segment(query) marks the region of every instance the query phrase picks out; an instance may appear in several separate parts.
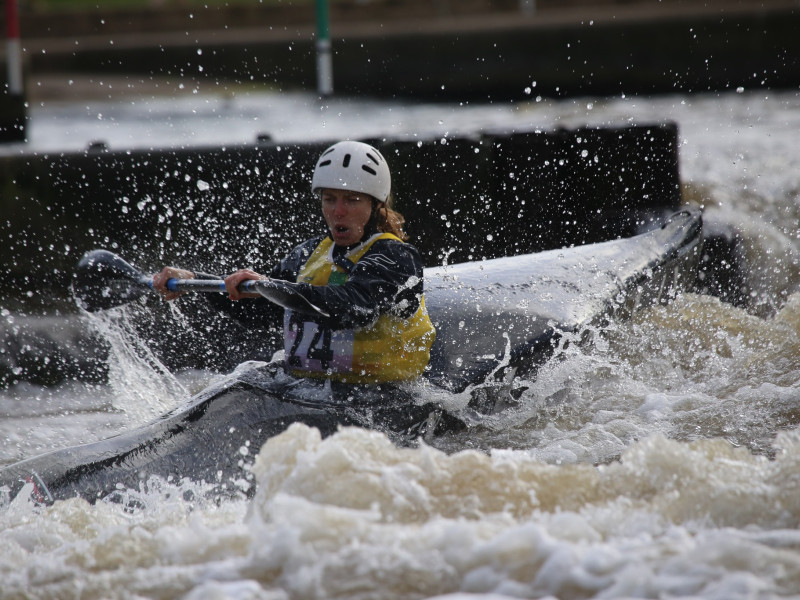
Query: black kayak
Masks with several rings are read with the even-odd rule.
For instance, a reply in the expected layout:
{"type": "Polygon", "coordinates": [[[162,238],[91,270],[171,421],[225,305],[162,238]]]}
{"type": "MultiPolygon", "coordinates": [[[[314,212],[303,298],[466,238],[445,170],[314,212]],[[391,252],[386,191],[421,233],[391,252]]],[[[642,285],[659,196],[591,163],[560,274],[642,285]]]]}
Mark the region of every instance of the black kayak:
{"type": "Polygon", "coordinates": [[[176,483],[185,478],[211,485],[212,494],[223,496],[248,495],[253,491],[248,466],[264,442],[296,422],[319,429],[323,436],[332,435],[340,426],[357,426],[386,432],[394,442],[403,445],[421,437],[464,428],[463,423],[432,403],[418,405],[402,387],[390,385],[359,385],[356,394],[353,386],[295,378],[285,373],[281,364],[251,362],[242,364],[233,372],[180,406],[151,423],[97,442],[58,450],[25,460],[0,470],[0,490],[6,485],[9,498],[13,498],[26,483],[31,484],[30,492],[35,501],[47,503],[78,496],[91,501],[146,487],[151,476],[176,483]]]}
{"type": "MultiPolygon", "coordinates": [[[[152,477],[175,482],[185,479],[208,484],[218,495],[250,495],[254,490],[247,465],[264,442],[296,422],[318,428],[324,437],[344,426],[358,426],[382,431],[398,444],[408,444],[419,438],[463,430],[465,422],[434,403],[419,404],[409,387],[390,385],[356,386],[298,379],[286,374],[279,363],[245,363],[226,377],[154,422],[94,443],[58,450],[22,461],[0,470],[0,492],[13,499],[24,486],[33,499],[46,503],[77,496],[94,501],[145,487],[152,477]]],[[[669,217],[661,227],[630,238],[533,254],[425,269],[427,309],[438,332],[425,377],[432,385],[457,392],[515,372],[530,372],[550,358],[560,337],[621,313],[628,314],[656,302],[664,302],[694,284],[702,247],[702,219],[699,211],[685,210],[669,217]]],[[[487,413],[493,407],[480,406],[487,413]]]]}

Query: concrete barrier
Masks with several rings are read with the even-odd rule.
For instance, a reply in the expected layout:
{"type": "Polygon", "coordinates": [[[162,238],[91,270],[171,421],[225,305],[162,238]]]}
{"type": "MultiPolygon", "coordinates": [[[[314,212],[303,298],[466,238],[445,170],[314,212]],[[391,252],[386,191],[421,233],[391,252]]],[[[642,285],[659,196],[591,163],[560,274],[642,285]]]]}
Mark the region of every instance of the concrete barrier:
{"type": "MultiPolygon", "coordinates": [[[[78,318],[69,285],[76,264],[85,251],[100,247],[115,251],[146,273],[169,263],[220,274],[245,265],[265,271],[298,242],[325,230],[318,205],[308,186],[317,157],[330,141],[289,145],[268,142],[239,147],[114,152],[98,147],[74,154],[0,156],[0,237],[4,244],[1,263],[0,386],[20,381],[50,384],[63,377],[90,380],[105,377],[105,348],[78,318]]],[[[411,240],[420,250],[427,266],[523,253],[626,236],[648,228],[665,213],[679,208],[681,196],[677,151],[677,128],[670,123],[617,128],[538,131],[422,141],[368,140],[380,147],[392,167],[397,208],[405,215],[411,240]]],[[[279,344],[279,331],[244,332],[210,312],[201,298],[182,299],[184,319],[177,319],[155,296],[133,321],[140,334],[169,368],[206,367],[226,370],[242,360],[279,344]]]]}
{"type": "MultiPolygon", "coordinates": [[[[169,262],[207,271],[224,271],[247,263],[264,269],[301,240],[324,230],[319,209],[308,188],[313,166],[328,141],[293,145],[265,143],[237,147],[112,152],[99,147],[74,154],[9,156],[0,159],[3,219],[0,234],[8,242],[1,261],[10,295],[24,297],[33,284],[63,288],[82,252],[99,246],[115,250],[146,269],[169,262]]],[[[648,220],[678,207],[680,200],[676,127],[670,123],[616,128],[587,128],[478,136],[424,141],[370,140],[382,149],[393,170],[396,207],[405,215],[409,232],[428,265],[523,253],[629,235],[647,226],[648,220]]]]}

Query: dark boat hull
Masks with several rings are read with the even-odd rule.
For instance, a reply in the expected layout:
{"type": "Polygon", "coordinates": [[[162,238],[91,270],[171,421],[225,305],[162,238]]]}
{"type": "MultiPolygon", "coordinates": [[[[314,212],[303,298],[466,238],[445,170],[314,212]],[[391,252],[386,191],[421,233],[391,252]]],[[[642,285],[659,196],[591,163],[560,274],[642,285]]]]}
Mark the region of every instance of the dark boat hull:
{"type": "MultiPolygon", "coordinates": [[[[57,451],[18,463],[0,471],[0,486],[12,498],[29,482],[33,496],[45,502],[77,496],[93,501],[126,489],[137,490],[153,476],[177,482],[185,478],[209,484],[220,494],[248,494],[252,488],[247,464],[264,442],[296,422],[318,428],[323,436],[332,434],[339,426],[350,425],[382,430],[399,443],[465,427],[463,422],[432,404],[419,405],[400,387],[382,386],[347,387],[293,379],[273,364],[260,366],[244,365],[225,380],[153,423],[99,442],[57,451]]],[[[660,228],[634,237],[593,245],[426,270],[426,304],[438,332],[426,378],[449,390],[461,391],[508,369],[533,369],[548,359],[559,336],[599,322],[616,312],[628,312],[668,298],[694,282],[702,244],[702,222],[700,212],[686,211],[674,215],[660,228]]]]}
{"type": "Polygon", "coordinates": [[[248,467],[264,442],[287,429],[292,423],[302,423],[318,429],[324,437],[330,435],[342,426],[357,426],[385,431],[397,443],[403,444],[419,437],[462,428],[464,424],[432,404],[418,405],[402,390],[393,386],[362,386],[354,402],[352,387],[295,379],[285,374],[279,364],[247,363],[187,403],[149,424],[98,442],[59,450],[19,462],[0,471],[0,485],[12,499],[28,482],[32,485],[31,494],[37,501],[48,502],[79,496],[91,501],[106,497],[118,490],[140,490],[152,476],[177,483],[185,478],[208,484],[215,495],[249,495],[252,489],[248,467]]]}

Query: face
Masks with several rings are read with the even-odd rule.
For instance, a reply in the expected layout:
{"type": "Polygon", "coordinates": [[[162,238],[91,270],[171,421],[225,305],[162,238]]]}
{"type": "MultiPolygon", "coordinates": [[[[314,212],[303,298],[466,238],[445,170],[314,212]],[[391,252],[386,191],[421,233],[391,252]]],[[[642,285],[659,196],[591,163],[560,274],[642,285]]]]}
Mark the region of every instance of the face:
{"type": "Polygon", "coordinates": [[[372,198],[366,194],[350,191],[330,189],[325,188],[321,194],[323,215],[331,233],[334,244],[342,246],[348,246],[358,243],[364,235],[365,227],[372,213],[372,198]]]}

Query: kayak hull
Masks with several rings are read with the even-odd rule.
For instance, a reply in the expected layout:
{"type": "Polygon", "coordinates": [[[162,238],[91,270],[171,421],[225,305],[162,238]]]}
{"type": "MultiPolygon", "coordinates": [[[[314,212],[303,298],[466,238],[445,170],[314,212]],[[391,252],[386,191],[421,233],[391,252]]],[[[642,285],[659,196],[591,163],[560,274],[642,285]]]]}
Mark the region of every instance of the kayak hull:
{"type": "Polygon", "coordinates": [[[183,405],[149,424],[97,442],[58,450],[19,462],[0,471],[0,490],[4,486],[10,500],[28,483],[33,499],[48,503],[78,496],[90,501],[106,498],[118,491],[142,489],[153,483],[150,478],[178,483],[185,478],[206,484],[215,495],[250,495],[253,489],[249,467],[261,446],[270,438],[284,431],[293,423],[301,423],[318,429],[323,436],[331,435],[341,426],[357,426],[385,431],[397,444],[405,444],[417,438],[462,429],[464,424],[431,403],[419,405],[404,391],[394,386],[360,386],[358,399],[354,401],[352,387],[298,379],[285,374],[280,365],[254,362],[245,364],[183,405]]]}

